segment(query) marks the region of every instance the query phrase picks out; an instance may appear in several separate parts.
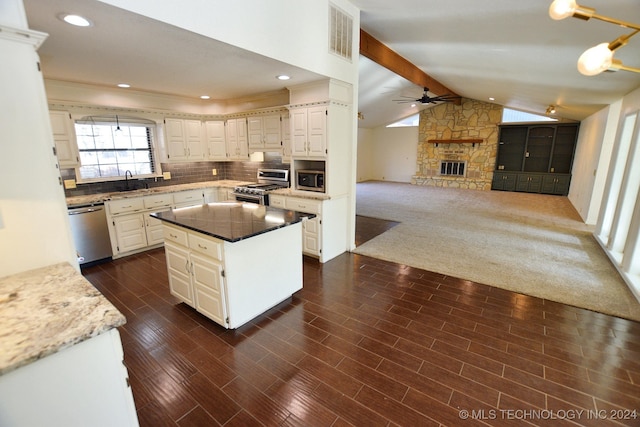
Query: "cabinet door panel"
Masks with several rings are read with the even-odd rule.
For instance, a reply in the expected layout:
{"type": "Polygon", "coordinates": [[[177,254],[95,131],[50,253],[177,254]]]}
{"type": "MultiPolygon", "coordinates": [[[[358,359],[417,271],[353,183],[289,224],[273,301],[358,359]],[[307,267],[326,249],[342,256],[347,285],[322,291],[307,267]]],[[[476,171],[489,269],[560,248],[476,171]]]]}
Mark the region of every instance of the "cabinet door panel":
{"type": "Polygon", "coordinates": [[[224,295],[224,286],[222,274],[223,269],[222,264],[215,262],[191,253],[191,266],[193,281],[195,292],[195,301],[196,309],[222,325],[226,324],[226,305],[224,295]]]}
{"type": "Polygon", "coordinates": [[[275,116],[267,116],[263,118],[263,126],[264,144],[265,148],[278,149],[282,148],[281,124],[281,120],[279,115],[275,116]]]}
{"type": "Polygon", "coordinates": [[[527,143],[524,166],[524,171],[529,172],[548,172],[550,158],[555,131],[554,127],[534,127],[530,128],[527,143]]]}
{"type": "Polygon", "coordinates": [[[556,133],[556,137],[554,143],[553,154],[550,167],[550,172],[567,174],[571,172],[571,169],[577,132],[577,126],[558,126],[556,133]]]}
{"type": "Polygon", "coordinates": [[[190,276],[188,268],[189,264],[189,255],[187,250],[180,247],[175,246],[168,241],[165,245],[165,249],[168,271],[170,291],[173,295],[192,306],[194,305],[190,276]]]}
{"type": "Polygon", "coordinates": [[[497,157],[496,169],[508,171],[521,171],[524,157],[528,127],[517,127],[513,128],[500,128],[499,146],[498,159],[497,157]]]}
{"type": "Polygon", "coordinates": [[[308,137],[309,145],[308,154],[311,156],[326,156],[326,118],[327,110],[323,107],[316,107],[314,108],[309,108],[308,115],[308,137]]]}

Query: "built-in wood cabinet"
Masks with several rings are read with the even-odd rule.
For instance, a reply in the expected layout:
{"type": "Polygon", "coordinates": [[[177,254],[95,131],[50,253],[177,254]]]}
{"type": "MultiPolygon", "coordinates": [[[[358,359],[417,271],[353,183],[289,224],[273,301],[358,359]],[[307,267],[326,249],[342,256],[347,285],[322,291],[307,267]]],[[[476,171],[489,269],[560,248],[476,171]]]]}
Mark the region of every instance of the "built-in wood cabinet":
{"type": "Polygon", "coordinates": [[[247,122],[246,118],[235,118],[231,119],[228,119],[226,123],[226,135],[227,157],[228,160],[245,160],[249,159],[248,139],[247,128],[247,122]]]}
{"type": "Polygon", "coordinates": [[[50,111],[50,119],[52,131],[58,163],[60,168],[73,168],[80,165],[79,153],[75,134],[74,123],[69,112],[63,111],[50,111]]]}
{"type": "Polygon", "coordinates": [[[175,208],[199,205],[204,202],[204,194],[202,190],[187,190],[171,193],[167,193],[113,200],[105,202],[107,210],[107,218],[112,249],[114,259],[162,245],[164,240],[161,221],[150,216],[150,213],[164,211],[175,208]]]}
{"type": "Polygon", "coordinates": [[[302,253],[299,239],[300,223],[294,224],[234,242],[225,241],[209,235],[171,224],[165,223],[163,227],[165,239],[165,253],[167,261],[170,291],[175,296],[225,328],[237,328],[287,298],[302,288],[302,253]]]}
{"type": "Polygon", "coordinates": [[[281,123],[281,115],[276,114],[261,116],[252,116],[247,118],[248,138],[249,151],[280,151],[282,148],[281,123]]]}
{"type": "Polygon", "coordinates": [[[204,123],[205,129],[206,151],[206,159],[212,161],[220,161],[227,160],[227,150],[226,143],[225,122],[222,120],[216,120],[214,121],[207,121],[204,123]]]}
{"type": "Polygon", "coordinates": [[[320,106],[300,107],[290,109],[291,145],[291,154],[292,158],[315,158],[322,159],[327,157],[327,115],[328,109],[325,104],[320,106]]]}
{"type": "Polygon", "coordinates": [[[530,192],[565,195],[569,193],[570,177],[579,124],[564,124],[504,125],[500,127],[500,132],[496,166],[492,183],[492,189],[497,190],[530,192]]]}
{"type": "Polygon", "coordinates": [[[275,207],[307,213],[312,213],[317,215],[313,218],[304,220],[302,224],[303,231],[302,240],[303,254],[318,258],[320,262],[325,262],[344,252],[345,245],[346,225],[344,221],[347,210],[347,197],[340,197],[321,200],[288,195],[272,194],[269,197],[269,205],[275,207]]]}
{"type": "Polygon", "coordinates": [[[167,156],[167,160],[171,162],[180,161],[201,161],[205,160],[205,150],[202,141],[202,123],[198,120],[187,120],[175,118],[165,118],[164,122],[165,126],[165,136],[167,156]]]}
{"type": "Polygon", "coordinates": [[[164,226],[165,245],[170,291],[174,295],[219,324],[227,327],[227,306],[225,300],[225,287],[223,273],[223,244],[220,240],[194,232],[189,232],[178,227],[164,226]]]}

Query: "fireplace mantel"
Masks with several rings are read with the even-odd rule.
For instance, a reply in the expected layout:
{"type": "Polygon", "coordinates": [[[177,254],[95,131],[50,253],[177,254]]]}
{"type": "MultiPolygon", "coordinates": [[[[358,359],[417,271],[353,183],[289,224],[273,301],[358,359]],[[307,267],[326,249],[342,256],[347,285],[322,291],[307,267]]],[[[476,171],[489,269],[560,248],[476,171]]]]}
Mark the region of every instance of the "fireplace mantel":
{"type": "Polygon", "coordinates": [[[450,144],[454,143],[458,144],[463,143],[471,143],[473,147],[476,144],[483,143],[483,139],[431,139],[426,142],[436,144],[437,147],[439,143],[440,144],[450,144]]]}

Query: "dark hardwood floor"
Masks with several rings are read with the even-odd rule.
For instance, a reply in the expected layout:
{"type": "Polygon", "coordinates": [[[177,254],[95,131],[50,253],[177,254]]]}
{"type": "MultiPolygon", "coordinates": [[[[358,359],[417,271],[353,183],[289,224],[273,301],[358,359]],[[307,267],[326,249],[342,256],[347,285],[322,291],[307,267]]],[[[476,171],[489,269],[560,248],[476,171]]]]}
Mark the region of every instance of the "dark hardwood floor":
{"type": "MultiPolygon", "coordinates": [[[[348,253],[322,265],[312,258],[304,258],[304,288],[288,300],[239,329],[229,331],[213,323],[170,295],[163,249],[158,249],[85,269],[83,273],[127,318],[127,324],[120,328],[129,375],[141,426],[246,426],[255,425],[336,426],[460,426],[501,425],[598,426],[640,426],[640,324],[451,277],[348,253]]],[[[362,231],[363,240],[376,234],[362,231]]]]}

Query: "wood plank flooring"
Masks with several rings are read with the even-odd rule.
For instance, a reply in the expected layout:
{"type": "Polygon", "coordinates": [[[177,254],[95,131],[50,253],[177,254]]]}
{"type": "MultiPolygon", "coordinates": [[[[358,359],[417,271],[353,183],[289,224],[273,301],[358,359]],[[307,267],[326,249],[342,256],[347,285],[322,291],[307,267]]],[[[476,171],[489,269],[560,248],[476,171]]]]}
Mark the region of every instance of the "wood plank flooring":
{"type": "Polygon", "coordinates": [[[141,426],[379,426],[503,426],[539,425],[560,426],[640,426],[640,324],[451,277],[348,253],[322,265],[312,258],[304,258],[304,288],[288,300],[236,331],[227,331],[176,300],[169,292],[163,248],[84,269],[82,274],[127,316],[127,324],[120,328],[129,375],[141,426]]]}

